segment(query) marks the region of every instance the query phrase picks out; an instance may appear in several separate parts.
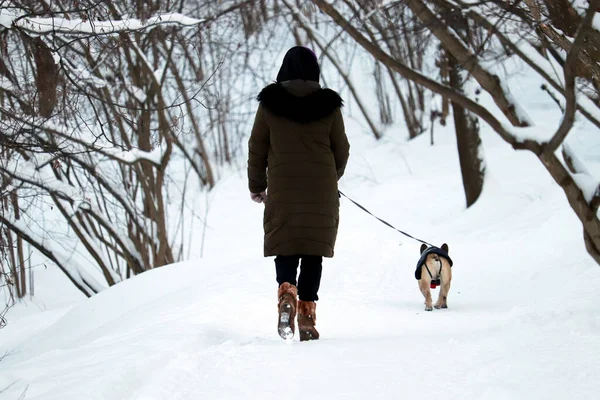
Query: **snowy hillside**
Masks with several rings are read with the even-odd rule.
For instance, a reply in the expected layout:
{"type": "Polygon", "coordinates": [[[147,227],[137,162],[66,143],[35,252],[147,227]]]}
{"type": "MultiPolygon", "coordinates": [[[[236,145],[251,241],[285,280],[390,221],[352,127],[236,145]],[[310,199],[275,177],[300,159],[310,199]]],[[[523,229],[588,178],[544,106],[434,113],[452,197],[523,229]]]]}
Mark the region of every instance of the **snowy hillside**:
{"type": "MultiPolygon", "coordinates": [[[[435,146],[430,146],[428,134],[408,143],[402,127],[392,127],[381,142],[376,142],[350,117],[346,125],[352,146],[350,163],[340,189],[379,216],[418,237],[437,244],[448,243],[454,264],[448,309],[426,312],[413,274],[420,244],[398,234],[343,199],[336,257],[325,261],[318,310],[319,342],[285,344],[276,332],[276,287],[273,260],[262,258],[262,207],[250,201],[243,169],[223,178],[211,194],[204,257],[146,272],[86,300],[52,267],[38,273],[37,298],[11,309],[8,326],[0,332],[0,395],[0,399],[56,400],[91,399],[375,399],[596,399],[600,390],[600,312],[597,299],[600,269],[585,252],[581,226],[562,193],[533,155],[512,150],[485,126],[483,138],[488,173],[482,198],[466,211],[452,127],[435,127],[435,146]]],[[[598,131],[581,124],[569,144],[586,149],[586,161],[598,176],[600,169],[598,131]]],[[[522,95],[539,113],[531,116],[541,129],[555,129],[560,115],[551,101],[522,95]]],[[[539,83],[522,81],[523,93],[534,93],[539,83]]]]}

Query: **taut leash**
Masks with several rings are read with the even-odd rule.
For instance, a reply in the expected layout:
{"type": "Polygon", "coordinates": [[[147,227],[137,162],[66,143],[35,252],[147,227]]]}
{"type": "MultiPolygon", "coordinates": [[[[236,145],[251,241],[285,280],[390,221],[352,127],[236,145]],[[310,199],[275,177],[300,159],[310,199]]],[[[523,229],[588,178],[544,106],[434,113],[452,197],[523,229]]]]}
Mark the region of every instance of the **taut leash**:
{"type": "Polygon", "coordinates": [[[349,200],[358,207],[387,226],[402,234],[403,235],[408,237],[421,243],[425,244],[429,246],[433,246],[433,245],[423,240],[417,238],[395,227],[389,223],[373,214],[363,206],[358,203],[346,195],[342,192],[338,190],[339,194],[343,196],[349,200]]]}

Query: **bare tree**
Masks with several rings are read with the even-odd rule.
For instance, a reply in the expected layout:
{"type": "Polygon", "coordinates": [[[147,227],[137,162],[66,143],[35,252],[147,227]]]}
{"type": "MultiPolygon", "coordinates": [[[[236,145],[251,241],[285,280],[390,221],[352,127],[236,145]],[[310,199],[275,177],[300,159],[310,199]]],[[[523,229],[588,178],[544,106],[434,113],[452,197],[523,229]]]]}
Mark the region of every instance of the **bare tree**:
{"type": "Polygon", "coordinates": [[[182,226],[185,209],[169,206],[169,199],[193,178],[210,189],[216,181],[214,163],[231,161],[234,120],[226,117],[231,115],[234,82],[222,80],[221,68],[226,57],[244,57],[235,53],[240,49],[231,39],[252,33],[260,3],[252,1],[197,2],[192,4],[154,0],[101,2],[92,0],[67,0],[35,3],[15,0],[2,2],[0,85],[0,176],[1,182],[0,233],[4,242],[10,243],[11,275],[21,296],[26,292],[24,243],[29,243],[36,252],[56,264],[86,296],[138,273],[176,261],[183,253],[173,234],[174,226],[182,226]],[[194,174],[182,177],[172,173],[173,159],[183,160],[194,174]],[[234,22],[246,20],[245,32],[234,22]],[[222,40],[228,28],[233,30],[226,41],[222,40]]]}
{"type": "MultiPolygon", "coordinates": [[[[379,140],[382,136],[380,130],[375,123],[368,109],[351,77],[349,71],[343,65],[342,58],[336,50],[339,46],[334,46],[332,41],[338,41],[339,37],[335,37],[330,41],[320,35],[317,29],[314,29],[313,24],[307,16],[308,12],[301,12],[297,5],[289,0],[282,0],[282,2],[291,13],[292,19],[297,26],[305,32],[309,42],[314,43],[324,56],[333,66],[340,76],[350,92],[375,138],[379,140]]],[[[302,42],[297,32],[294,33],[298,41],[302,42]]]]}
{"type": "MultiPolygon", "coordinates": [[[[491,23],[481,4],[461,4],[463,13],[469,20],[486,28],[496,40],[531,67],[543,79],[565,98],[566,107],[562,120],[555,133],[546,141],[533,140],[521,134],[518,128],[508,128],[481,105],[452,88],[437,82],[396,59],[366,37],[330,3],[320,0],[312,0],[316,5],[375,58],[405,77],[451,100],[481,118],[515,149],[531,151],[537,156],[558,185],[563,189],[571,207],[583,225],[585,243],[589,254],[600,264],[600,222],[597,215],[600,192],[600,187],[592,191],[580,186],[574,177],[574,172],[583,170],[574,166],[570,169],[565,166],[555,152],[561,146],[573,126],[575,115],[578,111],[593,124],[600,126],[596,118],[597,108],[590,97],[576,87],[576,67],[585,53],[590,53],[585,49],[590,37],[596,35],[591,26],[593,17],[600,4],[599,0],[590,0],[589,6],[582,16],[562,67],[564,83],[547,73],[556,66],[545,56],[535,51],[532,43],[521,35],[514,37],[514,26],[509,23],[491,23]]],[[[476,56],[478,49],[472,49],[437,15],[427,2],[419,0],[405,0],[404,4],[420,19],[458,62],[492,97],[499,109],[515,127],[526,127],[531,125],[519,106],[509,94],[501,78],[483,67],[476,56]]],[[[504,12],[508,11],[521,22],[526,23],[531,14],[498,1],[484,2],[486,6],[497,7],[504,12]]],[[[497,17],[499,11],[494,8],[493,16],[497,17]]],[[[563,146],[563,153],[569,155],[568,149],[563,146]]],[[[393,6],[400,6],[396,1],[393,6]]]]}
{"type": "MultiPolygon", "coordinates": [[[[414,69],[420,70],[424,68],[424,57],[431,42],[421,24],[403,8],[377,8],[373,2],[367,1],[359,1],[355,7],[349,0],[344,3],[356,14],[361,13],[368,17],[363,20],[362,29],[374,43],[377,43],[395,58],[410,66],[414,69]]],[[[410,80],[404,80],[392,71],[389,67],[385,66],[391,83],[402,109],[410,139],[413,139],[425,131],[426,99],[425,89],[410,80]]]]}

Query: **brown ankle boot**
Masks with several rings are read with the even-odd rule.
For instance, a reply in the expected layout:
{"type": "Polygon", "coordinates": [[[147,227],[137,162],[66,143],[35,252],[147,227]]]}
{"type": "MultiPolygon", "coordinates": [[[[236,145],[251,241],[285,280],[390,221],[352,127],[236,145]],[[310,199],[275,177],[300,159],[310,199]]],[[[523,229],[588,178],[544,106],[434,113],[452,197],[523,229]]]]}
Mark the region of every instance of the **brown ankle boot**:
{"type": "Polygon", "coordinates": [[[300,335],[300,341],[316,340],[319,339],[319,332],[315,329],[316,319],[316,303],[313,301],[308,302],[299,300],[298,305],[298,324],[300,335]]]}
{"type": "Polygon", "coordinates": [[[278,334],[284,339],[288,340],[293,338],[295,331],[295,322],[297,306],[297,287],[287,282],[285,282],[278,288],[278,334]]]}

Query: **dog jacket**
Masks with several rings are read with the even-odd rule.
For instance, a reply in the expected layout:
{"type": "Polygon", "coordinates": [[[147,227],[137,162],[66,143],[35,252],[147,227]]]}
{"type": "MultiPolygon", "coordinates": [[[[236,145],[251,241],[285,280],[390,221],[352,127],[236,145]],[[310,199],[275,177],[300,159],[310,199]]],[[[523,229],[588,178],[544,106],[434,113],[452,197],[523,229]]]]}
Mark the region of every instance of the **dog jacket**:
{"type": "Polygon", "coordinates": [[[421,271],[426,259],[429,254],[436,254],[441,257],[445,258],[449,263],[452,268],[453,263],[447,252],[444,251],[440,248],[433,246],[431,246],[422,253],[417,265],[415,273],[415,277],[417,280],[421,280],[421,271]]]}

